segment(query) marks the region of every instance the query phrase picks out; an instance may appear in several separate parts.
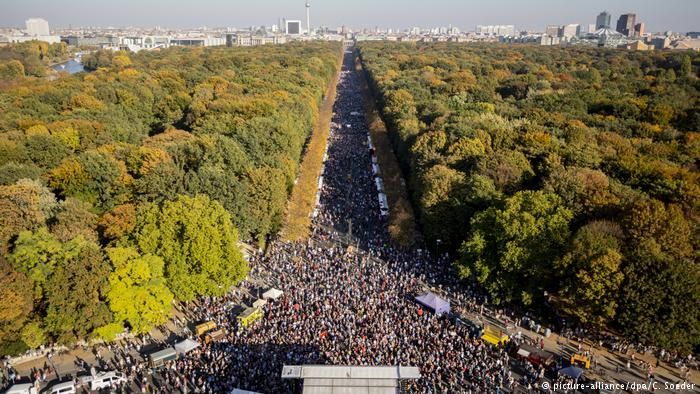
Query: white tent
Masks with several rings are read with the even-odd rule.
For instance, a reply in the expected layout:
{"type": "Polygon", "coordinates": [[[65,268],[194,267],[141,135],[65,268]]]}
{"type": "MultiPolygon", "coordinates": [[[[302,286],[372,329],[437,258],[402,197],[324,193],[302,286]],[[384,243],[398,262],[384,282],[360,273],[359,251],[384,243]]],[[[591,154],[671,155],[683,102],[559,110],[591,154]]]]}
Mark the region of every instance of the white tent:
{"type": "Polygon", "coordinates": [[[232,392],[231,390],[231,394],[259,394],[261,393],[250,391],[244,390],[236,388],[232,392]]]}
{"type": "Polygon", "coordinates": [[[174,347],[177,353],[185,354],[195,349],[201,345],[196,341],[190,339],[186,339],[176,344],[175,343],[174,347]]]}
{"type": "Polygon", "coordinates": [[[272,299],[274,300],[280,297],[283,293],[283,291],[273,288],[271,288],[263,294],[263,299],[272,299]]]}

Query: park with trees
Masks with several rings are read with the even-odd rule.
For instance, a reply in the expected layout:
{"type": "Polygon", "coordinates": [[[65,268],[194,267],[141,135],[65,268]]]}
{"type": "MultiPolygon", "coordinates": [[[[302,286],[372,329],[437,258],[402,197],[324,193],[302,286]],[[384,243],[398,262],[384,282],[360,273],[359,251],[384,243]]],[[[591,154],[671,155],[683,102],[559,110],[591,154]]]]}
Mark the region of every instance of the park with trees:
{"type": "Polygon", "coordinates": [[[220,296],[247,276],[248,267],[240,251],[241,240],[263,247],[268,236],[277,232],[282,224],[287,198],[293,187],[303,150],[329,84],[337,71],[338,43],[312,43],[250,48],[179,48],[139,53],[98,51],[84,57],[86,72],[46,79],[45,68],[49,58],[59,56],[64,47],[30,43],[0,48],[0,197],[0,355],[15,354],[47,344],[70,345],[82,340],[112,340],[127,327],[135,334],[146,333],[172,317],[174,302],[188,302],[201,295],[220,296]]]}
{"type": "Polygon", "coordinates": [[[692,52],[639,52],[578,47],[570,48],[443,43],[367,43],[359,44],[361,61],[390,133],[426,241],[436,253],[449,252],[457,276],[482,288],[493,303],[555,314],[585,327],[614,330],[633,340],[688,354],[700,347],[700,268],[698,264],[698,231],[700,135],[700,55],[692,52]]]}

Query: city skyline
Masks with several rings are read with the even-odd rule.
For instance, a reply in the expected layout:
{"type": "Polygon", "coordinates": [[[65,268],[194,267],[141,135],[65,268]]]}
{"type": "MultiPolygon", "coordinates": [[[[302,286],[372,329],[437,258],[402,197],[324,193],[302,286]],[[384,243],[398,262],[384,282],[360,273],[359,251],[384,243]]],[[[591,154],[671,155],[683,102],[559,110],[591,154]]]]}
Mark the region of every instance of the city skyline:
{"type": "MultiPolygon", "coordinates": [[[[694,31],[700,29],[697,24],[700,14],[700,2],[692,0],[675,0],[667,2],[643,2],[628,0],[614,1],[591,0],[583,4],[564,4],[560,1],[544,0],[532,0],[527,2],[504,0],[487,3],[472,1],[436,0],[429,4],[415,0],[374,2],[369,0],[360,0],[350,3],[326,0],[314,2],[311,11],[312,27],[325,26],[334,27],[345,25],[358,29],[378,26],[386,28],[404,28],[452,25],[470,31],[478,24],[514,24],[518,30],[542,30],[546,25],[571,23],[592,24],[603,9],[610,13],[615,22],[621,14],[634,13],[645,22],[648,31],[694,31]]],[[[159,0],[149,1],[123,0],[117,3],[103,3],[96,12],[92,3],[85,0],[74,0],[71,7],[45,0],[26,0],[19,4],[4,5],[0,18],[0,27],[21,27],[26,19],[36,17],[48,19],[53,29],[80,26],[121,27],[125,26],[144,27],[191,28],[203,26],[238,27],[269,25],[282,18],[305,20],[305,1],[269,0],[254,2],[207,0],[192,2],[159,0]]]]}

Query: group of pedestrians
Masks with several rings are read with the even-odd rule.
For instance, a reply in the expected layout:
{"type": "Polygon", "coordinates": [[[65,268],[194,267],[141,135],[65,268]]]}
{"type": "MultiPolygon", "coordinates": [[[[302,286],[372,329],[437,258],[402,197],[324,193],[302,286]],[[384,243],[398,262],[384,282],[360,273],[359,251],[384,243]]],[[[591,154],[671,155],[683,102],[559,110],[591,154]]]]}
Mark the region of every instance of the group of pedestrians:
{"type": "MultiPolygon", "coordinates": [[[[186,305],[184,312],[188,320],[196,322],[212,321],[226,333],[216,341],[199,341],[201,346],[154,370],[141,355],[143,346],[154,344],[149,338],[108,349],[112,355],[108,360],[96,353],[100,368],[121,371],[127,379],[118,391],[225,393],[237,388],[265,393],[289,393],[293,384],[280,378],[283,365],[317,364],[370,366],[403,365],[420,367],[421,379],[401,383],[407,392],[423,393],[482,392],[512,392],[517,388],[536,389],[543,370],[532,369],[524,374],[511,371],[514,363],[503,348],[484,343],[469,326],[456,324],[445,316],[437,316],[415,302],[415,297],[429,290],[449,299],[453,310],[462,313],[482,313],[487,300],[475,290],[458,282],[445,257],[435,257],[419,246],[408,250],[393,247],[389,240],[386,217],[381,214],[377,186],[373,164],[374,149],[370,145],[359,76],[354,70],[353,56],[347,53],[341,74],[324,166],[322,187],[309,241],[300,242],[271,241],[265,252],[250,256],[251,276],[283,291],[282,297],[263,305],[263,318],[247,328],[241,327],[236,320],[238,305],[258,289],[252,281],[246,281],[223,297],[205,297],[186,305]]],[[[514,319],[515,325],[531,321],[514,319]]],[[[80,359],[80,369],[90,368],[80,359]]]]}
{"type": "MultiPolygon", "coordinates": [[[[434,315],[416,303],[413,298],[429,288],[451,298],[454,308],[475,306],[473,294],[456,283],[445,270],[446,265],[422,249],[400,250],[390,246],[385,218],[380,212],[367,127],[364,117],[359,77],[352,69],[352,57],[348,55],[340,79],[329,141],[319,205],[313,226],[313,235],[309,241],[290,243],[279,240],[273,241],[264,255],[252,256],[252,275],[265,277],[266,281],[285,292],[281,298],[264,306],[264,318],[250,328],[242,328],[235,325],[233,313],[216,322],[230,329],[227,338],[199,352],[205,354],[204,363],[216,388],[225,386],[265,392],[284,392],[290,385],[279,377],[284,364],[382,365],[407,365],[419,367],[422,377],[416,381],[404,382],[405,388],[413,392],[490,392],[510,390],[516,382],[509,368],[509,358],[504,349],[485,344],[465,326],[458,326],[448,319],[434,315]]],[[[212,308],[217,311],[226,301],[212,308]]],[[[203,304],[208,311],[213,307],[203,304]]]]}

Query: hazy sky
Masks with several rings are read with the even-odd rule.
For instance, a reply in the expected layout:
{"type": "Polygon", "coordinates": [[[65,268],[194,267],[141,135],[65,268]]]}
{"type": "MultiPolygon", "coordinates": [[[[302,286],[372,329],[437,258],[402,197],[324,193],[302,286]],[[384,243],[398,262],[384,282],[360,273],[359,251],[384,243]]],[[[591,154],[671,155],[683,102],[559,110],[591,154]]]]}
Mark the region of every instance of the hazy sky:
{"type": "MultiPolygon", "coordinates": [[[[636,12],[638,19],[646,23],[647,31],[700,31],[700,0],[460,0],[312,0],[311,18],[313,26],[325,25],[333,28],[344,24],[354,28],[379,26],[394,28],[446,26],[450,24],[466,30],[473,30],[476,24],[515,24],[518,29],[543,29],[547,24],[594,23],[596,15],[604,9],[613,14],[613,26],[620,13],[636,12]]],[[[305,19],[304,0],[34,0],[0,0],[0,26],[24,26],[24,20],[30,17],[44,17],[52,27],[83,26],[148,26],[179,27],[218,26],[242,27],[274,24],[281,17],[292,19],[305,19]]]]}

